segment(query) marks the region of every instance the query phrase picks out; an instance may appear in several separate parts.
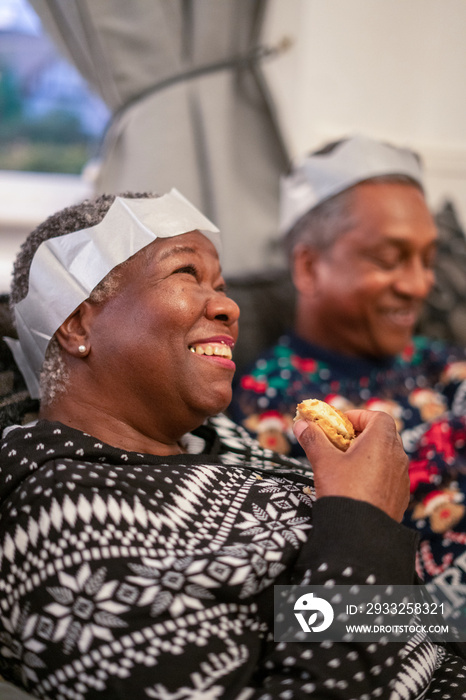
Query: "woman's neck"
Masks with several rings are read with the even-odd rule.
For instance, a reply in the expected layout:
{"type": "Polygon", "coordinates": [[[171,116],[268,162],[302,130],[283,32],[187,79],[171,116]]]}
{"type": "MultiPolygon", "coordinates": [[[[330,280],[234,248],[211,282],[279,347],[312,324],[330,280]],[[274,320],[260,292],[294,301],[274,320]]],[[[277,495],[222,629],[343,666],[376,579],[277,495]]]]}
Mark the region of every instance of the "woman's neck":
{"type": "Polygon", "coordinates": [[[75,401],[71,404],[66,400],[58,400],[47,406],[41,407],[39,418],[50,421],[57,421],[88,434],[114,447],[127,451],[164,456],[180,454],[185,452],[181,442],[181,434],[178,439],[161,434],[151,425],[151,431],[145,431],[143,426],[139,427],[126,422],[119,417],[108,412],[75,401]]]}

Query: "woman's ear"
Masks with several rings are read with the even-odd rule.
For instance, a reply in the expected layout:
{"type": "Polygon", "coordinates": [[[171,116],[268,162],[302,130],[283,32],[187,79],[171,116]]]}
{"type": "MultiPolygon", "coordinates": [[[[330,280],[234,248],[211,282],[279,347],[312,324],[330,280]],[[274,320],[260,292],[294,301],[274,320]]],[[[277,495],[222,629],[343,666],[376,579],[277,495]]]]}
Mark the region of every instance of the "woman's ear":
{"type": "Polygon", "coordinates": [[[58,329],[55,334],[60,345],[63,349],[71,355],[77,357],[84,357],[88,355],[90,351],[90,342],[89,335],[90,323],[92,316],[92,306],[85,300],[61,325],[58,329]]]}
{"type": "Polygon", "coordinates": [[[294,284],[299,293],[303,295],[308,295],[314,292],[316,276],[316,270],[320,255],[319,251],[307,245],[302,244],[298,244],[293,251],[292,266],[292,275],[294,284]]]}

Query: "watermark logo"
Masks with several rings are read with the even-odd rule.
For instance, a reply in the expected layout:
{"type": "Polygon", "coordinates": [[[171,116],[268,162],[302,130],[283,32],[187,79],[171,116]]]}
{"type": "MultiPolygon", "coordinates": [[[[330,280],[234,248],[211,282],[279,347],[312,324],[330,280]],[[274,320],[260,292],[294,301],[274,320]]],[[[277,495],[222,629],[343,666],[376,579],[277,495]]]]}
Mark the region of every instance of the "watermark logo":
{"type": "MultiPolygon", "coordinates": [[[[324,641],[365,642],[379,641],[382,637],[386,641],[409,641],[414,635],[435,642],[445,643],[449,641],[466,642],[466,604],[452,608],[450,599],[453,593],[451,584],[446,598],[443,590],[411,585],[376,585],[354,584],[342,586],[304,585],[274,586],[274,640],[279,641],[320,642],[324,641]]],[[[459,587],[454,587],[457,595],[459,587]]]]}
{"type": "Polygon", "coordinates": [[[322,598],[313,596],[315,594],[311,592],[300,596],[294,605],[294,614],[299,623],[301,628],[305,633],[316,632],[321,632],[329,628],[333,621],[334,617],[334,612],[332,607],[328,601],[322,598]],[[314,625],[319,616],[320,612],[323,619],[318,625],[314,625]],[[307,618],[307,623],[303,613],[308,613],[313,613],[307,618]]]}

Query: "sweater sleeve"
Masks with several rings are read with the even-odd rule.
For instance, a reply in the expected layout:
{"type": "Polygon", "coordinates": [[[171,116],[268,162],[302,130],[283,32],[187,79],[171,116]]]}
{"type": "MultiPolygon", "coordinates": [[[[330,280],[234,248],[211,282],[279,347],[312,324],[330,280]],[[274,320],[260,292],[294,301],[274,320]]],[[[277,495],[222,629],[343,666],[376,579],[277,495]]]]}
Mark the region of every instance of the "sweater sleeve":
{"type": "Polygon", "coordinates": [[[404,584],[409,585],[415,583],[415,554],[419,536],[414,531],[396,522],[382,511],[368,503],[347,498],[333,497],[319,498],[315,503],[313,513],[313,535],[303,548],[297,566],[297,571],[309,569],[309,563],[312,562],[311,583],[316,584],[323,583],[330,578],[342,584],[354,582],[400,585],[404,584]],[[342,570],[348,571],[348,567],[353,571],[352,575],[342,577],[342,570]]]}

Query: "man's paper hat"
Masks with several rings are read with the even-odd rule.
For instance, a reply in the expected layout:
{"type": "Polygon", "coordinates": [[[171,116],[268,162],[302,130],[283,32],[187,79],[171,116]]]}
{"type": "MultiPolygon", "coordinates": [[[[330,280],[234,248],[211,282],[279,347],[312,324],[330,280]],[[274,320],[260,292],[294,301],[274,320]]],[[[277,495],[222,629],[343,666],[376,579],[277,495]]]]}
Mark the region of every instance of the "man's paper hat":
{"type": "Polygon", "coordinates": [[[24,377],[32,398],[39,398],[39,377],[48,344],[55,332],[71,313],[88,297],[99,282],[115,267],[158,238],[167,238],[198,230],[211,240],[220,254],[220,237],[218,228],[177,191],[173,189],[169,194],[155,198],[126,198],[116,197],[102,221],[95,226],[44,241],[34,255],[29,274],[29,288],[27,296],[14,307],[15,321],[19,340],[5,338],[24,377]]]}
{"type": "Polygon", "coordinates": [[[409,149],[396,147],[365,136],[357,135],[344,140],[326,153],[316,153],[308,155],[294,166],[290,174],[281,178],[280,189],[280,230],[283,234],[287,233],[302,216],[325,200],[363,181],[377,176],[390,175],[402,175],[409,176],[423,187],[421,164],[418,155],[409,149]]]}

